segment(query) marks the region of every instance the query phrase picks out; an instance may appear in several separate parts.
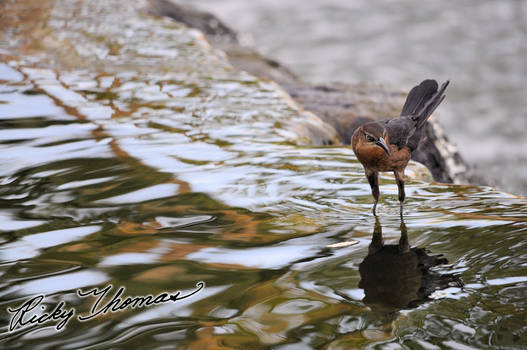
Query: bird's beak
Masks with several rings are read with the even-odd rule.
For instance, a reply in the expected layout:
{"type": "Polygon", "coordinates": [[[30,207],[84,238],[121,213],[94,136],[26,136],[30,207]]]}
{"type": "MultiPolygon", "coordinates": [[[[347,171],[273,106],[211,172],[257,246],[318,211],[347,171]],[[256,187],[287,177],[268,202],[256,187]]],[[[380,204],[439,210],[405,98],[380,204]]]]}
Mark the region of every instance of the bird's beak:
{"type": "Polygon", "coordinates": [[[392,155],[391,154],[387,145],[385,141],[381,136],[378,141],[374,144],[376,144],[384,149],[388,156],[392,155]]]}

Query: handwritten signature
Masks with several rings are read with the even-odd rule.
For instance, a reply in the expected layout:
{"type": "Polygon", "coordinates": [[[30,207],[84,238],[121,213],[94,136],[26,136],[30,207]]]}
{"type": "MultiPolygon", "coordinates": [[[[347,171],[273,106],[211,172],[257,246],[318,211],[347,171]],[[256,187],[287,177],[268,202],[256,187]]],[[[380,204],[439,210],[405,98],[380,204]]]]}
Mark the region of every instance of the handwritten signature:
{"type": "MultiPolygon", "coordinates": [[[[178,291],[172,294],[165,292],[159,294],[155,296],[152,295],[127,297],[122,298],[126,288],[122,286],[116,290],[113,296],[109,301],[105,302],[111,295],[111,291],[113,287],[111,284],[102,289],[96,288],[87,291],[77,290],[77,294],[82,298],[92,296],[97,298],[93,304],[88,314],[84,315],[78,315],[77,318],[81,322],[89,320],[109,312],[113,313],[122,311],[129,308],[133,309],[171,302],[176,302],[191,297],[199,292],[205,287],[205,283],[201,281],[196,283],[196,289],[187,294],[178,291]]],[[[76,313],[76,308],[65,308],[65,302],[62,301],[55,306],[52,311],[46,312],[46,307],[42,303],[46,295],[38,295],[26,301],[16,308],[8,308],[7,311],[12,314],[9,325],[9,332],[29,325],[42,324],[51,321],[60,321],[55,326],[57,331],[65,327],[69,321],[73,318],[76,313]]]]}

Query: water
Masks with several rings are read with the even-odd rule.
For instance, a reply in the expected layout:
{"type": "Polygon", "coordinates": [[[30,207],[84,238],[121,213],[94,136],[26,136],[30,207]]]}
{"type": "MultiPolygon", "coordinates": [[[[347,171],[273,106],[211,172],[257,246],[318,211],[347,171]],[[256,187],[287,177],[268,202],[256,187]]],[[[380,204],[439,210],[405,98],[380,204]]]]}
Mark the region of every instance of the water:
{"type": "Polygon", "coordinates": [[[391,176],[382,177],[379,223],[370,213],[372,201],[361,167],[346,147],[298,147],[286,125],[301,114],[276,86],[232,69],[211,53],[199,33],[171,22],[147,17],[136,10],[142,4],[112,1],[19,1],[0,4],[6,16],[0,42],[0,165],[0,240],[0,342],[3,349],[162,348],[358,348],[460,348],[521,348],[527,344],[527,256],[524,238],[527,231],[527,200],[486,187],[444,185],[409,179],[403,226],[399,220],[396,184],[391,176]],[[190,294],[202,280],[206,287],[186,300],[112,312],[82,322],[74,318],[57,333],[55,321],[8,330],[13,309],[35,296],[44,295],[43,304],[48,313],[60,302],[80,315],[88,315],[96,299],[76,294],[105,286],[125,287],[125,296],[155,296],[165,292],[190,294]],[[418,268],[411,253],[390,255],[390,264],[368,264],[368,250],[374,233],[382,229],[386,245],[395,245],[406,231],[410,246],[429,249],[430,266],[418,268]],[[376,275],[387,278],[377,290],[368,282],[376,275]],[[389,286],[400,280],[412,288],[398,290],[389,286]],[[394,290],[384,301],[374,297],[380,292],[394,290]],[[30,6],[39,6],[38,11],[24,12],[30,6]]]}
{"type": "Polygon", "coordinates": [[[252,35],[254,44],[261,52],[283,63],[308,81],[378,81],[409,89],[425,78],[451,79],[447,99],[440,107],[440,118],[452,141],[456,143],[467,160],[496,180],[499,187],[514,193],[527,194],[527,142],[523,134],[527,127],[527,89],[525,82],[527,75],[527,3],[522,1],[465,0],[461,1],[430,1],[350,0],[279,1],[200,0],[187,2],[213,12],[236,30],[252,35]]]}

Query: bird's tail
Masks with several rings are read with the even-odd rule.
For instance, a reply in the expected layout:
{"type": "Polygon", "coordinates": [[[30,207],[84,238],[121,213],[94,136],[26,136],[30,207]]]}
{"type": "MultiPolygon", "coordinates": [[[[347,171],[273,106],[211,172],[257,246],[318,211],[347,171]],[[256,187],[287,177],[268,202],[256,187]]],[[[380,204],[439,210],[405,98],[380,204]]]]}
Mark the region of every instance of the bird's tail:
{"type": "Polygon", "coordinates": [[[437,107],[443,100],[445,97],[444,92],[450,81],[446,81],[438,90],[438,83],[434,80],[427,79],[420,83],[419,85],[412,88],[408,95],[400,116],[411,116],[414,121],[416,121],[416,128],[420,129],[437,107]]]}

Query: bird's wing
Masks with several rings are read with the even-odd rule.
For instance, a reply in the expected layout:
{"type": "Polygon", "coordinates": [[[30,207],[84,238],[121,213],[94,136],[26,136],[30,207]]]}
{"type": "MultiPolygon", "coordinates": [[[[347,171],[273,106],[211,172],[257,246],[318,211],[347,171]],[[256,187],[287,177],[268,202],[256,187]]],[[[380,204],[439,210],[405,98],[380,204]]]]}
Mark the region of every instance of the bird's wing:
{"type": "Polygon", "coordinates": [[[416,124],[414,120],[409,116],[403,116],[396,118],[390,119],[385,121],[385,126],[387,130],[389,136],[389,140],[390,144],[397,145],[399,149],[407,145],[409,139],[414,133],[416,129],[416,124]]]}

